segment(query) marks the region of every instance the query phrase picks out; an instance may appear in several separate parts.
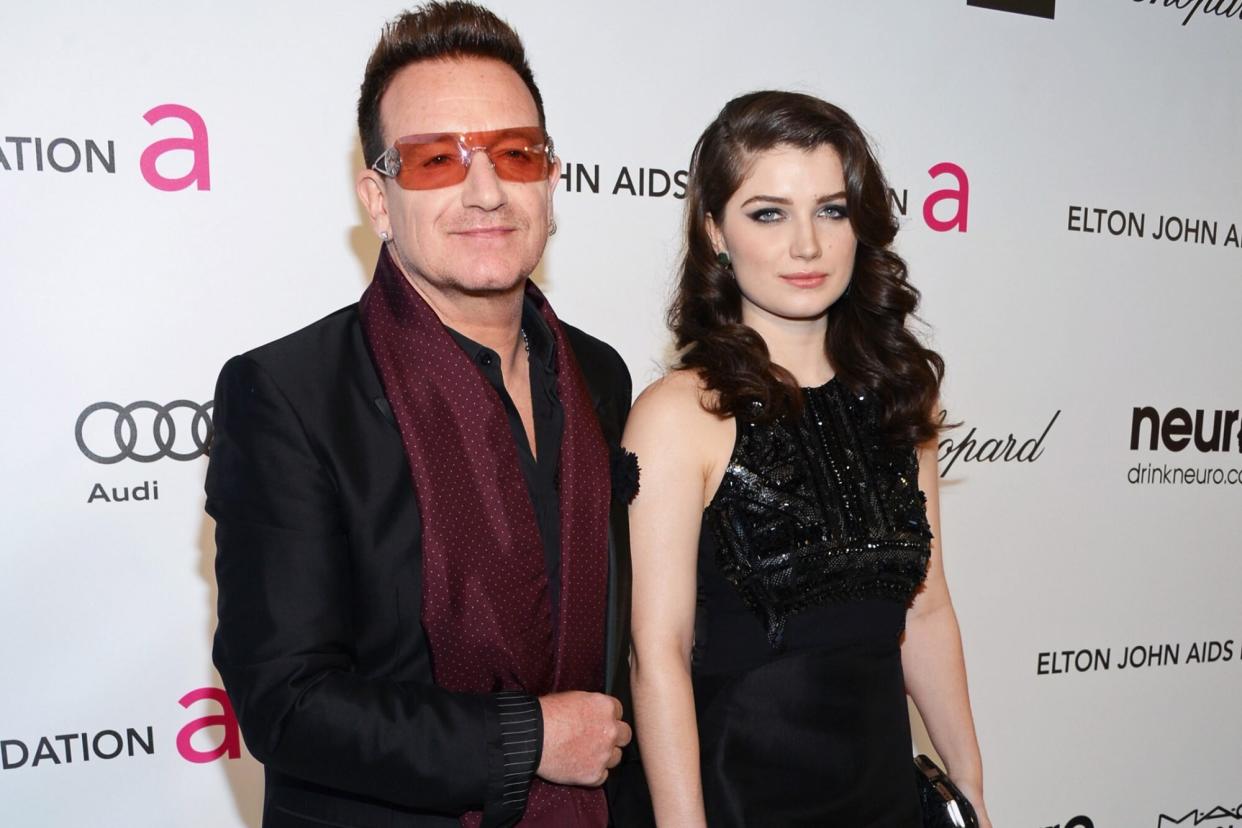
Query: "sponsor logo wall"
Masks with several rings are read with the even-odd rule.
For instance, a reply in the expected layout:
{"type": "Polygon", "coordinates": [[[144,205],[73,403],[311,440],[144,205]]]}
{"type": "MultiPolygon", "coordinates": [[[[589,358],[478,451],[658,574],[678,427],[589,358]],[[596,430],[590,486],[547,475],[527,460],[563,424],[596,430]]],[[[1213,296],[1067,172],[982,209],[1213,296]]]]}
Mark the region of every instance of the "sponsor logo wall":
{"type": "MultiPolygon", "coordinates": [[[[640,388],[657,375],[670,347],[661,321],[677,256],[689,150],[726,98],[760,87],[787,87],[818,94],[849,108],[874,138],[903,228],[898,244],[923,295],[924,333],[949,363],[940,454],[945,562],[962,628],[995,825],[1079,828],[1241,825],[1235,748],[1241,739],[1242,637],[1235,585],[1241,580],[1242,332],[1242,173],[1235,147],[1242,114],[1242,0],[1118,0],[1112,3],[996,2],[720,3],[712,16],[675,4],[496,3],[525,37],[564,165],[556,200],[558,231],[536,276],[565,318],[618,346],[640,388]]],[[[357,300],[379,250],[352,192],[360,159],[352,124],[361,69],[382,23],[403,4],[368,0],[345,10],[287,2],[156,8],[130,0],[98,8],[66,3],[24,4],[9,11],[0,65],[9,81],[0,104],[0,240],[7,398],[0,629],[8,671],[0,689],[0,824],[20,826],[258,826],[262,783],[210,661],[214,600],[212,522],[201,511],[215,376],[225,359],[357,300]]]]}
{"type": "MultiPolygon", "coordinates": [[[[154,107],[143,114],[142,118],[152,125],[170,119],[180,120],[189,130],[189,136],[165,138],[151,143],[143,149],[138,164],[142,177],[150,186],[163,191],[177,191],[193,186],[200,190],[210,190],[210,167],[207,129],[202,117],[190,107],[169,103],[154,107]],[[189,152],[193,158],[186,174],[173,178],[168,177],[159,171],[163,157],[172,152],[189,152]]],[[[0,170],[11,172],[105,173],[115,175],[117,171],[116,143],[113,139],[100,140],[89,138],[78,140],[67,137],[47,138],[8,135],[0,146],[0,170]]]]}

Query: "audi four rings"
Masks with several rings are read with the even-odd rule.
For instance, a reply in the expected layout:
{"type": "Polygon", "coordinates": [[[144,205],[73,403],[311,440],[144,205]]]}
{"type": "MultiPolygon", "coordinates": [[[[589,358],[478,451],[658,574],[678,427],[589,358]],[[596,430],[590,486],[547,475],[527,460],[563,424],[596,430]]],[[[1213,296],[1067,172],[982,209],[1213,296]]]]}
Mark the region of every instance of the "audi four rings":
{"type": "Polygon", "coordinates": [[[187,462],[206,454],[212,436],[212,423],[210,412],[214,401],[203,403],[182,399],[162,405],[144,399],[124,406],[112,402],[97,402],[87,407],[78,417],[75,427],[75,437],[79,448],[88,459],[101,464],[113,464],[129,458],[143,464],[165,458],[187,462]],[[84,434],[88,421],[94,416],[105,417],[101,412],[110,412],[113,418],[112,435],[116,445],[98,446],[103,454],[88,447],[84,434]],[[151,438],[155,448],[153,452],[145,450],[147,441],[140,441],[139,429],[133,413],[142,410],[154,411],[151,438]],[[172,414],[179,409],[185,409],[193,414],[188,431],[192,446],[177,447],[178,430],[172,414]],[[143,442],[143,450],[139,449],[139,442],[143,442]]]}

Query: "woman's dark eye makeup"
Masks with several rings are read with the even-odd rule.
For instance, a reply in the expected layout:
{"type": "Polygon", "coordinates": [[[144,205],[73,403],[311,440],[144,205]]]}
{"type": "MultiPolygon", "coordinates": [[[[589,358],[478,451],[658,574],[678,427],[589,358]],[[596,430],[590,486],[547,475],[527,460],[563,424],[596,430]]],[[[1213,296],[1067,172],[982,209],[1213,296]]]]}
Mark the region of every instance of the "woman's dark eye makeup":
{"type": "Polygon", "coordinates": [[[765,207],[750,212],[749,217],[753,220],[762,223],[770,223],[784,217],[783,212],[777,208],[765,207]]]}
{"type": "MultiPolygon", "coordinates": [[[[783,209],[775,207],[762,207],[748,212],[748,217],[759,223],[772,223],[784,218],[785,214],[783,209]]],[[[823,214],[828,217],[841,219],[848,217],[848,211],[846,203],[834,201],[819,205],[816,210],[816,214],[823,214]]]]}

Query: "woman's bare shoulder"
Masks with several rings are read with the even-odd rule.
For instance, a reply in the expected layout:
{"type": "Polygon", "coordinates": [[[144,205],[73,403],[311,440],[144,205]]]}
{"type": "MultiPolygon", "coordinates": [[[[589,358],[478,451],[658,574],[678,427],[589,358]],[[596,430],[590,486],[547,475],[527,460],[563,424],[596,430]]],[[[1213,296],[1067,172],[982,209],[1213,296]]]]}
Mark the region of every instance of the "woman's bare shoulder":
{"type": "Polygon", "coordinates": [[[649,463],[656,455],[671,462],[686,463],[709,471],[717,465],[718,455],[727,454],[733,439],[732,418],[709,411],[715,393],[706,388],[697,372],[686,370],[671,371],[654,382],[639,395],[630,413],[624,442],[628,448],[647,454],[649,463]]]}
{"type": "Polygon", "coordinates": [[[626,448],[635,451],[651,485],[649,491],[671,492],[682,488],[691,493],[694,508],[686,507],[695,515],[708,502],[719,483],[731,452],[735,437],[734,419],[709,411],[715,393],[706,387],[698,373],[688,369],[671,372],[652,383],[636,400],[628,421],[624,441],[626,448]]]}
{"type": "Polygon", "coordinates": [[[632,421],[636,416],[640,421],[649,422],[678,424],[718,422],[721,418],[708,410],[714,395],[704,384],[697,371],[682,369],[671,371],[657,379],[644,389],[634,403],[630,416],[632,421]]]}

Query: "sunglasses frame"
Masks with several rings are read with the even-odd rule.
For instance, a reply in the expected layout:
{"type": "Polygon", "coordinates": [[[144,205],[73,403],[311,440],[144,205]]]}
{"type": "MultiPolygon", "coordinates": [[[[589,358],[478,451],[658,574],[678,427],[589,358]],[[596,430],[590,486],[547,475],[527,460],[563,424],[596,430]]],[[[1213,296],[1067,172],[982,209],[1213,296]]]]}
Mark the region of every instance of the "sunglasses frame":
{"type": "MultiPolygon", "coordinates": [[[[541,145],[549,172],[557,160],[553,139],[546,131],[539,127],[513,127],[501,129],[466,132],[450,132],[415,134],[400,137],[379,156],[369,168],[389,178],[404,189],[440,189],[460,183],[460,181],[435,187],[421,188],[408,188],[401,184],[399,177],[402,167],[402,161],[399,146],[402,142],[413,143],[431,143],[437,140],[450,139],[457,145],[462,169],[468,172],[476,152],[482,152],[495,171],[496,165],[487,152],[488,146],[469,146],[467,139],[481,134],[501,135],[510,132],[530,130],[539,130],[543,138],[541,145]]],[[[500,176],[504,181],[512,180],[500,176]]]]}

